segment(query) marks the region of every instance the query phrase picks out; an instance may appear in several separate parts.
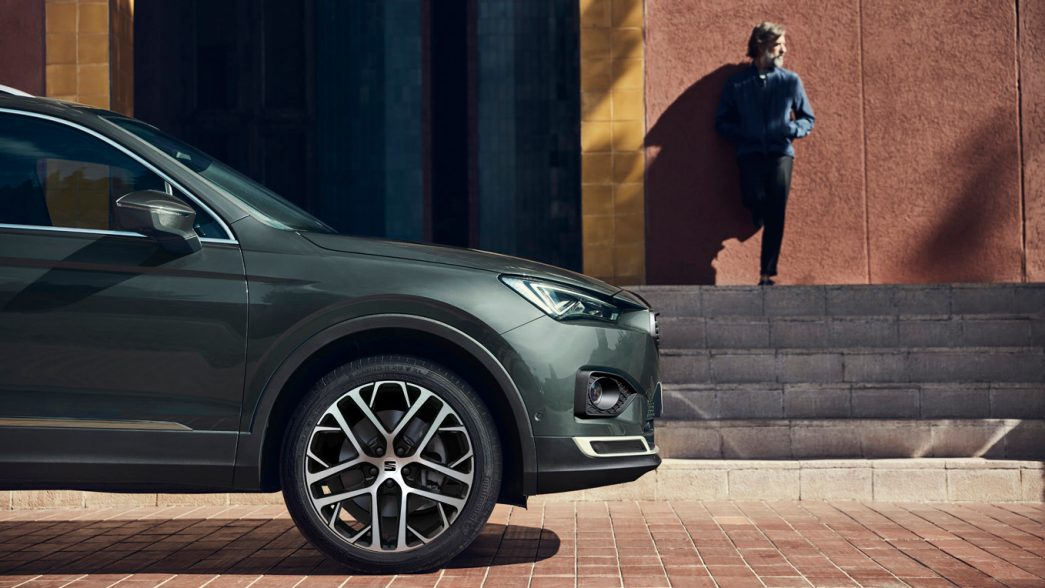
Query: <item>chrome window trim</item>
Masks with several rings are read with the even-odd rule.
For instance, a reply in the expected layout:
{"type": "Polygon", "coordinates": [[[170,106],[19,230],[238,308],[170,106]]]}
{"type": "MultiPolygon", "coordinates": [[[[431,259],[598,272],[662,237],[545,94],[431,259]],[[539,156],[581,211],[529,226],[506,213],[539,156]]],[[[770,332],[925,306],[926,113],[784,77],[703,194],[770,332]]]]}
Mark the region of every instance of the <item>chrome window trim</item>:
{"type": "MultiPolygon", "coordinates": [[[[160,177],[165,183],[178,189],[218,222],[220,226],[229,237],[225,239],[213,238],[200,238],[200,242],[238,243],[234,233],[226,222],[208,206],[192,193],[159,169],[136,154],[113,140],[97,132],[73,122],[49,115],[6,108],[0,108],[0,113],[5,113],[51,121],[76,129],[100,140],[112,146],[160,177]]],[[[60,227],[44,227],[0,224],[0,227],[4,227],[66,230],[73,232],[89,232],[105,234],[119,234],[146,237],[135,232],[68,228],[60,227]]]]}
{"type": "MultiPolygon", "coordinates": [[[[32,225],[24,225],[0,223],[0,229],[9,229],[39,231],[81,234],[88,234],[129,237],[148,239],[148,237],[137,232],[113,230],[95,229],[68,227],[51,227],[32,225]]],[[[229,239],[199,237],[201,243],[233,244],[238,246],[238,241],[229,239]]]]}
{"type": "Polygon", "coordinates": [[[606,458],[653,455],[659,453],[659,446],[653,446],[652,448],[643,436],[598,436],[596,437],[572,437],[575,443],[583,454],[589,457],[598,458],[606,458]],[[645,451],[603,454],[597,453],[593,448],[591,443],[599,441],[639,441],[645,449],[645,451]]]}

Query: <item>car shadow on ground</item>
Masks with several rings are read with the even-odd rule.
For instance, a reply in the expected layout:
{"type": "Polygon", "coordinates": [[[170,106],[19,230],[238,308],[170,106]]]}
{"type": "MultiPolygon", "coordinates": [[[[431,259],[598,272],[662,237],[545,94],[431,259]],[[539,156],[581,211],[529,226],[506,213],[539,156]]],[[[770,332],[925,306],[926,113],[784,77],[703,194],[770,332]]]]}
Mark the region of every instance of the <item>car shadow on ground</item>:
{"type": "MultiPolygon", "coordinates": [[[[4,576],[47,574],[236,574],[294,575],[345,574],[346,570],[314,549],[299,532],[289,518],[255,519],[96,520],[90,521],[49,520],[0,522],[0,584],[4,576]]],[[[444,567],[456,569],[508,565],[526,565],[550,558],[559,552],[560,538],[548,529],[490,523],[485,526],[476,541],[444,567]]]]}

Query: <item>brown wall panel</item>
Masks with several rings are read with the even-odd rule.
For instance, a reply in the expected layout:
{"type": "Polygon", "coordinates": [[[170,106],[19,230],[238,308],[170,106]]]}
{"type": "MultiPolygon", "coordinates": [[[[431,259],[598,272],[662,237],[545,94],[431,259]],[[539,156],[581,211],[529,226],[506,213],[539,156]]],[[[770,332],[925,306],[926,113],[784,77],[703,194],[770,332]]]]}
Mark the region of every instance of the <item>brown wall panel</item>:
{"type": "Polygon", "coordinates": [[[863,0],[863,31],[871,281],[877,283],[909,282],[1018,281],[1022,279],[1022,237],[1015,18],[1015,0],[923,0],[916,3],[891,0],[863,0]]]}
{"type": "Polygon", "coordinates": [[[44,0],[0,0],[0,84],[17,88],[35,95],[43,95],[45,63],[44,42],[44,0]]]}
{"type": "Polygon", "coordinates": [[[688,283],[749,284],[757,282],[760,241],[740,203],[734,148],[715,134],[712,117],[726,78],[749,63],[744,56],[751,28],[761,20],[774,20],[788,25],[790,50],[784,66],[801,74],[818,120],[812,135],[797,142],[794,176],[780,267],[781,283],[861,283],[867,281],[864,182],[864,164],[859,39],[859,1],[825,3],[817,0],[737,3],[733,0],[647,0],[647,275],[649,283],[688,283]]]}
{"type": "Polygon", "coordinates": [[[1025,215],[1027,270],[1027,281],[1045,282],[1045,66],[1045,46],[1042,42],[1045,31],[1045,2],[1038,0],[1020,0],[1020,80],[1021,84],[1025,215]]]}

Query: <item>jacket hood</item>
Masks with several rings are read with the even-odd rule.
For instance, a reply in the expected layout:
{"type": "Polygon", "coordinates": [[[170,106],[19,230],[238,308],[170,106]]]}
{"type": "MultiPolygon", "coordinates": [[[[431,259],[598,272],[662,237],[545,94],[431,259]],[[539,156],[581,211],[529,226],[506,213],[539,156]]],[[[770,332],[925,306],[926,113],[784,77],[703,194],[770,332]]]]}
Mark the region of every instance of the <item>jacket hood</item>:
{"type": "Polygon", "coordinates": [[[614,296],[621,289],[599,280],[572,271],[533,261],[501,254],[457,247],[319,233],[302,233],[303,237],[315,245],[326,250],[404,259],[463,267],[472,269],[546,279],[590,290],[606,296],[614,296]]]}

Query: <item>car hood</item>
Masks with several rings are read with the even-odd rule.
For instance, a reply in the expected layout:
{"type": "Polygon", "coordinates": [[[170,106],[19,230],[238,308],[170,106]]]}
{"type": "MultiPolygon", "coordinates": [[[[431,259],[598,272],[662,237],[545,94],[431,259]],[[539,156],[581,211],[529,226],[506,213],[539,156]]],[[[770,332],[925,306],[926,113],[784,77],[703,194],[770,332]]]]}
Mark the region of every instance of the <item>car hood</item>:
{"type": "Polygon", "coordinates": [[[612,297],[622,289],[596,279],[571,271],[542,263],[505,255],[457,247],[319,233],[302,233],[303,237],[320,248],[332,251],[405,259],[464,267],[492,272],[541,278],[579,287],[612,297]]]}

